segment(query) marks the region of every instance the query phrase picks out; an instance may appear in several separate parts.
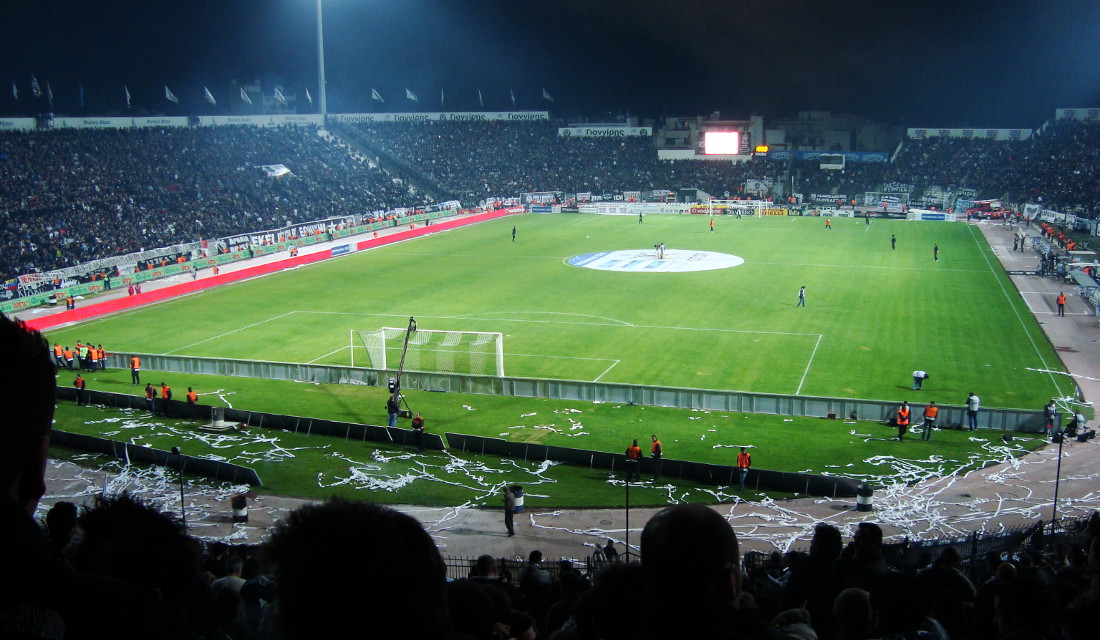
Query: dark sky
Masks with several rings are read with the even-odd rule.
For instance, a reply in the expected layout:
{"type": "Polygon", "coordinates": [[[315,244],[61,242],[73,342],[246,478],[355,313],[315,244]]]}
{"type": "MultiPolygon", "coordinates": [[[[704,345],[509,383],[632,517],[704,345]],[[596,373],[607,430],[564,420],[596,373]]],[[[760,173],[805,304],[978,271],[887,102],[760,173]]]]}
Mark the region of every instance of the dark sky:
{"type": "MultiPolygon", "coordinates": [[[[1038,127],[1059,107],[1100,107],[1100,2],[1093,0],[968,0],[911,2],[892,0],[325,0],[325,49],[329,112],[440,110],[440,89],[444,90],[444,110],[477,110],[479,88],[489,110],[511,109],[510,89],[520,109],[549,109],[554,116],[603,118],[626,113],[648,117],[720,113],[726,117],[784,117],[809,109],[852,112],[902,126],[1038,127]],[[372,87],[385,96],[386,104],[369,100],[372,87]],[[405,87],[419,95],[419,105],[404,99],[405,87]],[[555,98],[553,104],[541,98],[543,87],[555,98]]],[[[56,112],[78,115],[124,111],[123,83],[131,90],[135,110],[175,113],[213,113],[201,97],[204,84],[224,104],[232,80],[284,86],[284,93],[318,96],[315,0],[141,0],[0,0],[0,114],[32,115],[38,107],[31,96],[30,74],[53,88],[56,112]],[[165,83],[182,99],[181,108],[163,100],[165,83]],[[19,87],[19,101],[12,99],[11,81],[19,87]],[[84,87],[85,107],[80,108],[78,87],[84,87]]]]}

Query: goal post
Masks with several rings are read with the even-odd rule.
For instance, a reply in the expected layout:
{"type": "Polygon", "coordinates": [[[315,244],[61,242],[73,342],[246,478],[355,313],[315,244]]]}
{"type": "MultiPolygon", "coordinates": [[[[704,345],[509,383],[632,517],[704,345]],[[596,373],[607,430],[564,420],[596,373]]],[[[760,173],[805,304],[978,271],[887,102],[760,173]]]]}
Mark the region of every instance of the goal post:
{"type": "MultiPolygon", "coordinates": [[[[404,369],[408,371],[453,373],[504,377],[503,334],[498,332],[473,332],[418,329],[409,333],[408,348],[406,352],[404,369]]],[[[376,330],[356,332],[367,355],[367,369],[386,370],[397,366],[408,330],[403,328],[384,327],[376,330]]]]}

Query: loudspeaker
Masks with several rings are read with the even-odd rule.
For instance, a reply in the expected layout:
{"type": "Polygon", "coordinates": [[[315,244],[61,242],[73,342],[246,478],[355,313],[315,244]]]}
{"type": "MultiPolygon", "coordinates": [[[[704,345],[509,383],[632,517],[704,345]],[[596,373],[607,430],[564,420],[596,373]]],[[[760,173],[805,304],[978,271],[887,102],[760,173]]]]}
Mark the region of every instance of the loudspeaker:
{"type": "Polygon", "coordinates": [[[391,394],[394,393],[394,392],[396,388],[396,384],[395,380],[391,378],[391,379],[388,380],[388,389],[391,394]]]}

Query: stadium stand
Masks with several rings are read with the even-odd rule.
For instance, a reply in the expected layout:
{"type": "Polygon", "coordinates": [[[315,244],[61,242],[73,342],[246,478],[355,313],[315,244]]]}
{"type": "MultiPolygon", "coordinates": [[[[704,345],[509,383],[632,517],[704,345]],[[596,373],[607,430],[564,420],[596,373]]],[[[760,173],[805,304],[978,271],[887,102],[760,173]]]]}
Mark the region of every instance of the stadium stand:
{"type": "Polygon", "coordinates": [[[116,130],[54,130],[30,133],[0,132],[0,153],[4,166],[0,181],[0,231],[6,240],[0,256],[0,278],[76,265],[91,260],[189,241],[215,238],[280,225],[352,214],[382,215],[388,209],[418,205],[423,200],[386,174],[373,168],[338,143],[319,136],[316,128],[265,128],[228,126],[224,127],[156,128],[116,130]],[[268,178],[261,166],[284,164],[294,177],[268,178]]]}
{"type": "Polygon", "coordinates": [[[370,147],[375,158],[384,155],[396,161],[383,172],[366,161],[352,147],[307,127],[256,128],[235,126],[109,130],[56,130],[0,133],[0,153],[5,169],[0,179],[0,228],[6,241],[0,256],[0,279],[79,264],[93,259],[340,215],[362,215],[368,223],[394,209],[424,205],[426,194],[453,196],[469,207],[488,197],[512,197],[531,192],[614,194],[655,189],[695,188],[718,197],[744,195],[748,180],[795,185],[798,193],[834,194],[854,199],[892,183],[911,184],[914,199],[926,193],[948,194],[965,187],[981,198],[999,198],[1018,206],[1029,202],[1091,217],[1100,206],[1100,123],[1055,119],[1029,140],[1009,141],[943,138],[904,141],[891,163],[850,163],[843,171],[821,170],[814,162],[658,160],[652,138],[573,138],[557,136],[557,122],[455,121],[342,125],[333,131],[350,130],[370,147]],[[262,165],[285,164],[294,177],[270,178],[261,169],[262,165]]]}

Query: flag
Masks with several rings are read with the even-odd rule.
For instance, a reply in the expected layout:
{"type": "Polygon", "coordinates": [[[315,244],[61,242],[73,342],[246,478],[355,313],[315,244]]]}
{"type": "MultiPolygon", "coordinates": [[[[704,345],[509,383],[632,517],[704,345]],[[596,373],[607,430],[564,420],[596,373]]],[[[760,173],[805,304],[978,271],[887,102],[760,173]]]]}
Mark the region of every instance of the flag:
{"type": "Polygon", "coordinates": [[[484,103],[481,90],[480,89],[478,90],[479,102],[481,107],[484,107],[484,103]]]}
{"type": "Polygon", "coordinates": [[[83,109],[85,105],[84,100],[84,91],[82,85],[82,83],[78,83],[79,108],[83,109]]]}
{"type": "Polygon", "coordinates": [[[547,100],[552,102],[554,101],[552,97],[548,91],[544,88],[542,90],[542,97],[547,100]]]}
{"type": "Polygon", "coordinates": [[[384,100],[380,94],[373,88],[371,89],[372,93],[371,98],[380,102],[384,102],[384,100]]]}
{"type": "Polygon", "coordinates": [[[206,100],[213,105],[217,105],[215,98],[211,93],[205,85],[204,87],[204,95],[206,100]]]}
{"type": "Polygon", "coordinates": [[[13,78],[12,83],[12,91],[14,100],[18,100],[18,90],[14,80],[13,78]]]}
{"type": "Polygon", "coordinates": [[[513,107],[515,107],[516,101],[514,94],[514,93],[510,88],[510,93],[511,101],[513,105],[513,107]]]}
{"type": "Polygon", "coordinates": [[[407,99],[418,103],[418,99],[416,95],[407,88],[406,89],[406,95],[407,99]]]}
{"type": "Polygon", "coordinates": [[[172,93],[165,84],[165,97],[167,100],[177,104],[179,103],[179,99],[172,93]]]}
{"type": "Polygon", "coordinates": [[[124,90],[127,108],[129,109],[131,106],[131,95],[126,85],[124,85],[124,90]]]}
{"type": "Polygon", "coordinates": [[[37,80],[33,74],[31,76],[31,83],[32,95],[37,98],[42,97],[42,92],[39,84],[37,80]]]}
{"type": "Polygon", "coordinates": [[[440,99],[442,108],[444,101],[444,91],[442,87],[441,90],[441,97],[440,99]]]}
{"type": "Polygon", "coordinates": [[[284,105],[287,105],[287,101],[285,97],[279,88],[275,86],[274,93],[274,97],[276,101],[284,105]]]}
{"type": "Polygon", "coordinates": [[[308,90],[308,88],[305,88],[305,94],[308,102],[312,105],[313,101],[311,96],[308,90]]]}
{"type": "Polygon", "coordinates": [[[250,105],[253,104],[249,96],[242,86],[240,89],[241,100],[245,102],[250,105]]]}
{"type": "Polygon", "coordinates": [[[47,80],[47,94],[49,106],[52,111],[54,96],[50,84],[47,80]]]}

